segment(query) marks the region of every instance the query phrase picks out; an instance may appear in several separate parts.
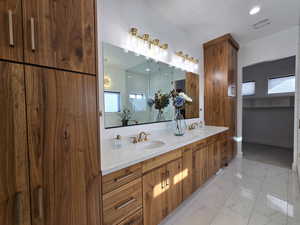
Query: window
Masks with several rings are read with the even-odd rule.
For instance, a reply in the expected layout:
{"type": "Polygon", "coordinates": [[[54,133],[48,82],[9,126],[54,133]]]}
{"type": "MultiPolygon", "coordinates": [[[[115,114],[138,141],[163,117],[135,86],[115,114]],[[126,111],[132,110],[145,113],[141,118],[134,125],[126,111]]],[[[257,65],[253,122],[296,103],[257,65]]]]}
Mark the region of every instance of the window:
{"type": "Polygon", "coordinates": [[[244,96],[255,95],[255,91],[256,83],[254,82],[246,82],[242,84],[242,95],[244,96]]]}
{"type": "Polygon", "coordinates": [[[268,80],[268,94],[288,93],[295,92],[295,76],[285,76],[287,77],[272,78],[268,80]]]}
{"type": "Polygon", "coordinates": [[[120,92],[114,92],[104,91],[105,108],[105,112],[120,112],[120,92]]]}

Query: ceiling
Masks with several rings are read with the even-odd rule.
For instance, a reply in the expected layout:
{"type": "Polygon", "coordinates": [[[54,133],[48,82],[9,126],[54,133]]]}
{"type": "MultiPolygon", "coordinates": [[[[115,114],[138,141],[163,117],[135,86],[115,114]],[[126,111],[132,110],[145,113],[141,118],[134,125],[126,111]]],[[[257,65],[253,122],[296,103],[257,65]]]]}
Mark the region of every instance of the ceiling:
{"type": "Polygon", "coordinates": [[[159,14],[162,18],[185,32],[189,39],[193,44],[198,46],[202,43],[220,36],[226,33],[231,33],[237,41],[241,44],[269,35],[299,24],[300,0],[162,0],[143,0],[146,5],[157,14],[159,14]],[[264,19],[270,19],[272,24],[257,30],[253,29],[252,25],[264,19]],[[256,5],[261,5],[261,12],[253,16],[249,16],[249,10],[256,5]]]}

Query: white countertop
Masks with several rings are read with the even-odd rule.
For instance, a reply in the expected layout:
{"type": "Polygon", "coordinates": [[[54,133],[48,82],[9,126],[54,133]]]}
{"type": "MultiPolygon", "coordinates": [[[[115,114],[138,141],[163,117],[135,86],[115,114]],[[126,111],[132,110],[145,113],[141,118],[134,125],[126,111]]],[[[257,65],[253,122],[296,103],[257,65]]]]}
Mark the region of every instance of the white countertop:
{"type": "Polygon", "coordinates": [[[118,148],[114,147],[113,140],[105,140],[102,146],[101,155],[101,162],[102,174],[105,175],[138,163],[163,154],[200,140],[204,139],[208,137],[228,130],[229,129],[225,127],[205,126],[205,127],[196,129],[191,131],[186,131],[185,135],[181,137],[174,136],[173,131],[167,130],[154,131],[149,138],[149,142],[154,141],[161,141],[165,143],[163,146],[157,148],[149,149],[145,149],[145,142],[136,144],[130,143],[129,138],[123,137],[122,142],[122,146],[118,148]]]}

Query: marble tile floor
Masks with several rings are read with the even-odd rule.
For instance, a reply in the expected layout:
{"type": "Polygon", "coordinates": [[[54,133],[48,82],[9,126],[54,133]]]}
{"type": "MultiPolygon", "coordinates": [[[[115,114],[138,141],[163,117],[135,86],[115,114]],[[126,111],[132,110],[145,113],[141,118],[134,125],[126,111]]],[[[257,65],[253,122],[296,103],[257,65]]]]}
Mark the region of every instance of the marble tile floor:
{"type": "Polygon", "coordinates": [[[235,158],[228,167],[223,170],[221,174],[212,178],[201,188],[197,191],[185,201],[160,224],[163,225],[300,225],[300,190],[297,175],[289,169],[240,158],[235,158]]]}

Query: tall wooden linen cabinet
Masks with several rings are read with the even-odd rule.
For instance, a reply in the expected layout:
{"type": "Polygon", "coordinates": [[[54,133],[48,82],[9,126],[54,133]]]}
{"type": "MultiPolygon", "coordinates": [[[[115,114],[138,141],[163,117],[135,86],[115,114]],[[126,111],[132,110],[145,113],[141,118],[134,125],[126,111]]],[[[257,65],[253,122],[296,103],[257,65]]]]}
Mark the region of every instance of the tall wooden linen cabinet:
{"type": "Polygon", "coordinates": [[[237,56],[239,48],[239,45],[229,33],[223,36],[208,42],[203,45],[204,51],[204,63],[205,85],[205,121],[206,125],[221,126],[229,127],[229,138],[225,144],[222,144],[222,161],[224,165],[235,156],[237,152],[237,147],[233,138],[236,136],[236,119],[237,99],[236,95],[237,81],[237,56]]]}
{"type": "Polygon", "coordinates": [[[97,93],[96,24],[96,0],[2,0],[0,4],[0,107],[0,225],[101,225],[101,183],[97,93]]]}

